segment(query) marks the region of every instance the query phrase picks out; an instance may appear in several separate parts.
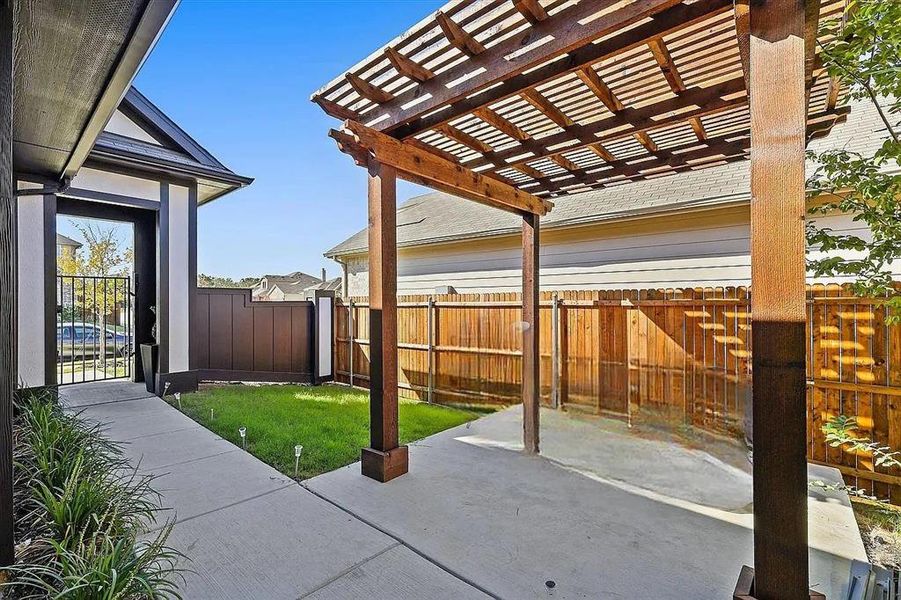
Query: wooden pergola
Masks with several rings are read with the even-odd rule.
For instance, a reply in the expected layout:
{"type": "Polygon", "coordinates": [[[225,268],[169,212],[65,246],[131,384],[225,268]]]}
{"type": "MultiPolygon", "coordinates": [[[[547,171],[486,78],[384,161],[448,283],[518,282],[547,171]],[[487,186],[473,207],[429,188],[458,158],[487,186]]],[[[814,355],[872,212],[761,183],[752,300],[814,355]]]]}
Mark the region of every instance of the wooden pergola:
{"type": "Polygon", "coordinates": [[[755,567],[753,589],[736,589],[736,594],[765,600],[808,598],[805,360],[805,145],[813,137],[826,134],[844,116],[842,83],[826,75],[817,56],[819,22],[843,16],[845,0],[454,0],[316,92],[311,99],[344,125],[330,132],[340,149],[369,170],[369,248],[371,327],[371,447],[363,450],[362,473],[384,482],[407,472],[407,451],[397,437],[396,214],[395,181],[399,177],[522,216],[523,284],[523,341],[522,380],[524,446],[527,453],[539,452],[539,388],[538,315],[540,217],[552,210],[554,197],[750,158],[752,194],[753,372],[755,567]]]}

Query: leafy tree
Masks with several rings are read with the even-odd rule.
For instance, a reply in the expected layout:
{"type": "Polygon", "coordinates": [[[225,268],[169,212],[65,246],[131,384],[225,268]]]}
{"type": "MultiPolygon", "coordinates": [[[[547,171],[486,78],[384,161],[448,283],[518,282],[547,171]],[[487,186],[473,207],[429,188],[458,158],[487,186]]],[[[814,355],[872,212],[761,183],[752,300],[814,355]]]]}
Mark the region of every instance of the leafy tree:
{"type": "Polygon", "coordinates": [[[204,274],[202,273],[198,275],[198,287],[223,288],[249,288],[254,286],[259,280],[259,278],[253,277],[245,277],[238,280],[229,277],[204,274]]]}
{"type": "Polygon", "coordinates": [[[124,246],[118,236],[115,228],[96,225],[89,223],[85,224],[71,221],[69,222],[80,232],[86,243],[84,248],[76,250],[74,254],[70,256],[64,255],[59,258],[58,269],[60,274],[67,275],[100,276],[128,276],[133,262],[133,248],[124,246]]]}
{"type": "Polygon", "coordinates": [[[79,276],[96,277],[124,277],[129,275],[133,261],[133,248],[125,247],[113,227],[71,221],[72,226],[78,230],[86,243],[72,255],[63,255],[58,258],[58,273],[75,277],[63,280],[62,285],[70,287],[63,294],[72,299],[72,305],[64,307],[62,319],[66,322],[97,319],[101,323],[113,321],[123,310],[129,290],[124,281],[96,281],[92,279],[80,279],[79,276]]]}
{"type": "Polygon", "coordinates": [[[887,322],[901,323],[901,294],[892,280],[890,265],[901,258],[901,175],[894,173],[901,158],[901,142],[898,137],[901,109],[901,0],[852,0],[847,7],[844,20],[831,22],[824,27],[831,40],[821,46],[821,54],[828,76],[839,79],[849,86],[849,98],[857,100],[864,99],[873,103],[888,133],[888,139],[871,156],[840,149],[808,154],[819,165],[808,183],[810,197],[822,202],[810,210],[813,215],[837,212],[852,214],[854,221],[866,225],[872,235],[871,240],[850,234],[838,234],[828,228],[809,223],[807,229],[807,245],[820,248],[826,256],[808,259],[808,267],[817,276],[854,278],[853,291],[862,296],[887,297],[887,322]]]}

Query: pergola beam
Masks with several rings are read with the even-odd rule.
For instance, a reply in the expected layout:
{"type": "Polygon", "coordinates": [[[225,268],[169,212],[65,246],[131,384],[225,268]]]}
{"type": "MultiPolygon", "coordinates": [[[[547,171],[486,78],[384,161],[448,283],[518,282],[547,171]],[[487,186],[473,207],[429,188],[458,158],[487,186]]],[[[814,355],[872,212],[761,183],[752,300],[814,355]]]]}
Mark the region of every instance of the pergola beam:
{"type": "Polygon", "coordinates": [[[514,6],[516,9],[530,24],[534,25],[548,18],[548,14],[538,1],[539,0],[514,0],[514,6]]]}
{"type": "Polygon", "coordinates": [[[548,201],[518,189],[502,181],[482,175],[415,145],[397,140],[387,135],[353,121],[346,121],[341,130],[330,130],[329,135],[339,143],[339,148],[355,157],[358,163],[365,164],[370,156],[378,163],[394,167],[402,178],[412,177],[415,182],[422,182],[484,204],[519,214],[546,214],[553,205],[548,201]]]}
{"type": "Polygon", "coordinates": [[[587,66],[578,70],[576,74],[582,81],[601,101],[612,113],[620,112],[624,107],[623,104],[603,81],[593,67],[587,66]]]}
{"type": "MultiPolygon", "coordinates": [[[[429,113],[438,108],[458,101],[514,76],[534,68],[551,59],[581,48],[593,41],[681,3],[681,0],[641,0],[604,14],[581,25],[578,23],[594,16],[601,10],[617,4],[618,0],[598,0],[591,2],[582,2],[533,25],[528,30],[504,40],[488,49],[479,50],[480,44],[451,19],[439,11],[436,15],[436,20],[450,43],[469,56],[467,60],[438,74],[433,78],[387,102],[382,102],[372,116],[384,113],[388,116],[375,125],[381,131],[390,132],[397,137],[408,137],[416,132],[405,131],[400,136],[394,130],[416,118],[429,113]],[[549,41],[523,53],[532,42],[549,36],[549,41]],[[426,96],[430,96],[425,101],[413,102],[426,96]]],[[[592,61],[587,60],[568,70],[573,70],[592,61]]],[[[471,111],[479,106],[471,106],[457,116],[471,111]]],[[[491,103],[491,99],[487,98],[480,106],[491,103]]],[[[431,123],[420,132],[437,124],[431,123]]],[[[519,90],[532,86],[517,86],[519,90]]],[[[454,118],[450,115],[441,122],[454,118]]]]}
{"type": "Polygon", "coordinates": [[[685,86],[673,60],[662,38],[657,37],[649,41],[648,45],[659,67],[672,91],[677,94],[681,93],[685,90],[685,86]]]}
{"type": "Polygon", "coordinates": [[[420,65],[411,59],[405,56],[390,46],[385,48],[385,54],[389,61],[400,74],[414,81],[421,83],[434,77],[434,73],[428,69],[420,65]]]}
{"type": "Polygon", "coordinates": [[[532,138],[529,134],[491,109],[486,107],[482,107],[473,111],[474,115],[506,135],[518,141],[524,141],[532,138]]]}
{"type": "Polygon", "coordinates": [[[481,54],[485,51],[485,47],[480,43],[453,20],[442,12],[438,11],[435,16],[437,22],[450,44],[468,56],[473,57],[481,54]]]}
{"type": "MultiPolygon", "coordinates": [[[[506,60],[452,88],[446,88],[448,83],[463,76],[463,69],[453,77],[446,77],[443,73],[420,87],[416,94],[409,93],[398,96],[397,101],[378,107],[373,114],[398,112],[402,102],[409,102],[428,93],[432,95],[428,101],[417,104],[415,111],[411,109],[377,124],[378,130],[389,131],[394,137],[405,139],[480,108],[520,94],[522,90],[537,86],[584,67],[604,61],[643,45],[650,39],[670,33],[730,10],[733,0],[701,0],[691,5],[667,2],[655,7],[649,21],[597,43],[589,43],[570,49],[563,58],[543,64],[537,60],[527,68],[517,62],[509,64],[506,60]]],[[[615,11],[609,15],[610,19],[596,19],[610,24],[608,33],[634,21],[632,11],[625,13],[615,11]]],[[[532,29],[534,35],[527,39],[538,39],[537,31],[540,26],[542,31],[560,15],[555,15],[532,29]]],[[[590,39],[602,38],[603,32],[590,39]]],[[[514,43],[508,51],[516,50],[514,43]]]]}
{"type": "Polygon", "coordinates": [[[530,162],[571,151],[581,147],[627,138],[638,132],[657,129],[685,121],[693,117],[707,115],[747,104],[747,97],[735,95],[744,90],[743,79],[733,79],[709,88],[690,88],[681,95],[636,109],[627,108],[604,119],[585,125],[573,125],[561,132],[549,135],[538,140],[532,139],[523,141],[517,146],[496,151],[492,162],[485,159],[473,160],[470,164],[475,168],[493,164],[498,167],[530,162]],[[553,147],[560,147],[552,151],[547,150],[553,147]],[[571,143],[574,137],[579,143],[571,143]]]}
{"type": "Polygon", "coordinates": [[[346,80],[355,91],[363,97],[377,103],[387,102],[393,99],[393,95],[377,87],[358,76],[352,73],[346,73],[346,80]]]}

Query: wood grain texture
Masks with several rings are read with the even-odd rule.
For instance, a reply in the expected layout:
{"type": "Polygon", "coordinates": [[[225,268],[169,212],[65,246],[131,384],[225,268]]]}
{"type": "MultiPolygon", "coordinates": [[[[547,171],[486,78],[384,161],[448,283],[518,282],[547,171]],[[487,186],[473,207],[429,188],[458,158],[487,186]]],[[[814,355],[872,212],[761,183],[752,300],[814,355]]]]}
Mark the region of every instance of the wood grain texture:
{"type": "Polygon", "coordinates": [[[750,34],[751,204],[751,238],[752,300],[754,352],[752,361],[754,442],[755,594],[759,600],[800,600],[808,598],[808,564],[805,369],[805,191],[804,158],[806,123],[805,60],[805,2],[800,0],[769,0],[750,4],[750,34]]]}
{"type": "Polygon", "coordinates": [[[14,557],[12,433],[13,397],[16,385],[17,363],[16,299],[17,291],[16,214],[13,193],[12,118],[13,86],[13,17],[12,0],[0,0],[0,566],[12,565],[14,557]]]}
{"type": "Polygon", "coordinates": [[[537,454],[540,448],[539,433],[540,365],[539,307],[540,227],[539,217],[535,215],[523,216],[522,235],[522,251],[523,255],[522,268],[522,389],[524,449],[527,454],[537,454]]]}
{"type": "MultiPolygon", "coordinates": [[[[569,410],[622,419],[642,419],[644,414],[666,415],[701,432],[733,438],[738,431],[742,444],[750,410],[750,361],[752,355],[750,293],[747,287],[684,289],[620,289],[593,291],[559,290],[560,365],[558,383],[561,403],[569,410]]],[[[884,324],[885,305],[879,300],[854,297],[849,288],[818,285],[808,286],[807,314],[808,318],[807,452],[809,460],[839,468],[848,483],[901,501],[901,469],[876,466],[869,455],[829,448],[821,428],[828,418],[841,411],[840,392],[872,420],[872,439],[894,447],[901,445],[901,415],[901,326],[884,324]],[[836,369],[856,345],[853,368],[836,369]]],[[[513,404],[522,402],[521,340],[515,333],[522,318],[520,292],[446,295],[404,295],[398,300],[399,396],[425,402],[429,396],[428,310],[432,298],[433,328],[432,396],[435,402],[513,404]]],[[[338,304],[336,334],[338,380],[347,383],[352,371],[355,385],[367,387],[369,373],[368,304],[365,298],[354,299],[353,321],[361,326],[351,340],[348,330],[348,301],[338,304]]],[[[554,292],[542,291],[540,298],[541,403],[551,405],[551,299],[554,292]]]]}
{"type": "Polygon", "coordinates": [[[393,450],[398,447],[397,340],[397,299],[396,295],[397,273],[396,228],[396,172],[392,166],[373,163],[370,167],[368,184],[369,220],[369,291],[370,307],[369,316],[370,358],[370,444],[372,449],[382,452],[393,450]]]}

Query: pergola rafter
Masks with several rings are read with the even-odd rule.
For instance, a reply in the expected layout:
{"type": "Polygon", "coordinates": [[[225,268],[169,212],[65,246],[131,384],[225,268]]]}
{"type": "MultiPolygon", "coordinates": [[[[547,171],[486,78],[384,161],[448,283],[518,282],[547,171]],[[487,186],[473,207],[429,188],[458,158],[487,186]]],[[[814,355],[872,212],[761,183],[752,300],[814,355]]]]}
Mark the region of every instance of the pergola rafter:
{"type": "MultiPolygon", "coordinates": [[[[842,17],[844,0],[455,0],[316,92],[312,98],[329,114],[347,122],[329,134],[370,173],[370,296],[381,312],[370,337],[373,364],[387,365],[396,359],[396,332],[390,316],[397,268],[393,245],[394,178],[400,177],[523,216],[523,371],[524,449],[539,452],[538,286],[540,218],[554,206],[546,199],[751,158],[754,331],[754,419],[756,431],[795,431],[797,435],[755,444],[755,590],[760,600],[807,597],[804,449],[804,352],[803,323],[804,147],[808,140],[825,134],[848,113],[841,105],[845,92],[839,80],[826,77],[817,53],[819,22],[842,17]],[[784,478],[779,461],[792,461],[784,478]]],[[[363,458],[363,474],[385,481],[406,471],[406,452],[390,434],[396,425],[396,375],[378,367],[371,378],[372,441],[363,458]]]]}

